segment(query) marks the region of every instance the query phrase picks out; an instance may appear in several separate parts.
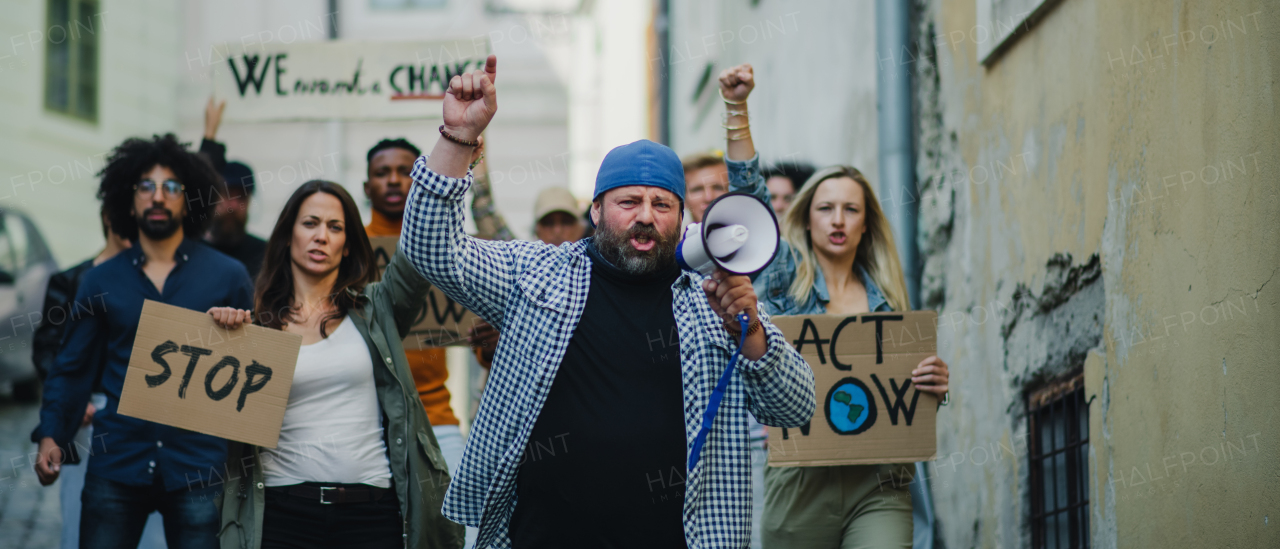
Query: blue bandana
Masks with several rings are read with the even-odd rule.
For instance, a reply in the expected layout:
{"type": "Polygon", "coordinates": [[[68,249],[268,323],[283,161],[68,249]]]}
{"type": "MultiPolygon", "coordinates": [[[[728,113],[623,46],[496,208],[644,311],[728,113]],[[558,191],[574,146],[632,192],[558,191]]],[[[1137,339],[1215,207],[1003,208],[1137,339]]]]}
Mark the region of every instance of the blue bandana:
{"type": "Polygon", "coordinates": [[[593,201],[609,190],[620,187],[637,185],[658,187],[670,191],[679,197],[683,204],[685,196],[685,182],[682,164],[673,150],[666,146],[647,140],[641,140],[614,148],[606,155],[598,172],[593,201]]]}

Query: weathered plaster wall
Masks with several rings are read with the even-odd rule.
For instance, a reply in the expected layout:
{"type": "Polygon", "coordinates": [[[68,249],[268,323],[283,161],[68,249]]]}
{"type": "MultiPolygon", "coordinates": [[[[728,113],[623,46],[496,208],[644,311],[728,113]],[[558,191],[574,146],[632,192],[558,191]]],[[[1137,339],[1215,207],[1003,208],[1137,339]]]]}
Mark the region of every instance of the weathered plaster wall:
{"type": "Polygon", "coordinates": [[[1276,172],[1280,139],[1277,79],[1280,74],[1280,9],[1262,0],[1201,2],[1060,0],[989,66],[979,64],[976,51],[994,27],[1010,21],[977,21],[975,0],[918,0],[916,53],[901,60],[914,64],[921,210],[920,242],[925,258],[924,303],[942,310],[939,352],[952,365],[954,404],[939,415],[940,448],[932,482],[943,540],[948,547],[1016,547],[1029,545],[1025,391],[1040,380],[1083,364],[1090,417],[1090,526],[1095,547],[1258,547],[1279,545],[1280,481],[1276,473],[1280,346],[1276,271],[1280,269],[1280,200],[1276,172]]]}

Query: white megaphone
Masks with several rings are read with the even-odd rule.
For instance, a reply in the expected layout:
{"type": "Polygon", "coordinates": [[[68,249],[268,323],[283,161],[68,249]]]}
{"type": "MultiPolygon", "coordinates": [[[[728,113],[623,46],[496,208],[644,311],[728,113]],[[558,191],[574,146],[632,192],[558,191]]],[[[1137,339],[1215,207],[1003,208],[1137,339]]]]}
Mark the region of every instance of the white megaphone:
{"type": "Polygon", "coordinates": [[[709,277],[717,268],[736,275],[753,275],[764,269],[773,259],[779,246],[779,227],[774,213],[768,204],[749,194],[735,192],[723,195],[712,202],[706,209],[702,222],[690,224],[686,227],[676,253],[677,261],[682,269],[697,272],[709,277]]]}

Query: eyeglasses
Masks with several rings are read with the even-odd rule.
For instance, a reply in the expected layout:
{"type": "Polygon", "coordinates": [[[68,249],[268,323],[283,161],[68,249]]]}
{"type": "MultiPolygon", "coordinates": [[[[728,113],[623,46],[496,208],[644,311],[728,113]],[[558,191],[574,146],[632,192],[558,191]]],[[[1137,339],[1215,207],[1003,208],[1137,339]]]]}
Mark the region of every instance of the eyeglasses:
{"type": "MultiPolygon", "coordinates": [[[[171,198],[179,196],[185,189],[184,185],[174,180],[170,179],[162,182],[161,187],[166,198],[171,198]]],[[[144,180],[134,185],[134,189],[138,194],[143,196],[154,195],[157,188],[156,182],[149,180],[144,180]]]]}

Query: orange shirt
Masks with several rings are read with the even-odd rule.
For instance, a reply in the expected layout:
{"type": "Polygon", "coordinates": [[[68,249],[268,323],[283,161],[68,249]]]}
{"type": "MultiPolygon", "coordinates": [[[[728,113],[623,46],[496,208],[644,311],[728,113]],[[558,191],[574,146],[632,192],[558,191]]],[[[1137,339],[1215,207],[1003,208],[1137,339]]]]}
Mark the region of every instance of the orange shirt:
{"type": "MultiPolygon", "coordinates": [[[[460,423],[450,405],[450,395],[445,385],[448,375],[445,348],[431,348],[419,350],[405,350],[406,356],[420,398],[431,425],[456,425],[460,423]]],[[[391,220],[374,210],[366,231],[369,237],[392,236],[400,236],[402,222],[398,220],[391,220]]]]}

